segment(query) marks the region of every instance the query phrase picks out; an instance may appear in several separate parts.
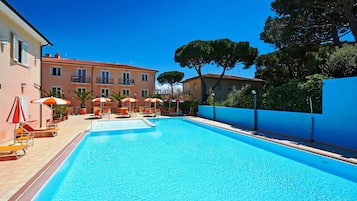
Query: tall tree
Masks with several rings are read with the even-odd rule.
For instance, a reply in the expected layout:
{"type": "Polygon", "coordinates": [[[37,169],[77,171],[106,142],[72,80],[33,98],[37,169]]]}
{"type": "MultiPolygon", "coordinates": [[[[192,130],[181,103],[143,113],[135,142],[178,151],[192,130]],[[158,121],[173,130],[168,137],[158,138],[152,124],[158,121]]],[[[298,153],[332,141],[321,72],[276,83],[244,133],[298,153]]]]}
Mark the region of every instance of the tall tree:
{"type": "Polygon", "coordinates": [[[171,90],[171,95],[173,98],[174,94],[173,87],[174,84],[179,82],[183,79],[184,75],[184,73],[177,71],[168,71],[170,72],[165,72],[161,74],[157,77],[157,81],[161,84],[170,84],[171,90]]]}
{"type": "Polygon", "coordinates": [[[353,12],[353,8],[355,5],[349,0],[313,0],[315,1],[305,0],[294,1],[288,0],[275,0],[271,5],[273,10],[277,13],[277,16],[267,18],[264,30],[261,34],[261,38],[266,42],[274,44],[278,48],[297,46],[308,46],[331,42],[336,46],[341,46],[340,37],[351,31],[353,32],[353,17],[346,18],[348,12],[353,12]],[[348,5],[350,5],[349,9],[344,8],[342,2],[345,1],[349,1],[348,5]]]}
{"type": "Polygon", "coordinates": [[[234,42],[228,39],[217,39],[219,40],[207,41],[197,40],[192,42],[177,49],[175,53],[175,62],[179,62],[181,67],[185,67],[194,68],[198,74],[201,81],[201,91],[202,101],[204,101],[208,98],[206,83],[202,76],[201,68],[206,65],[212,63],[216,64],[218,66],[223,68],[219,79],[212,88],[213,91],[218,85],[227,70],[234,68],[238,64],[243,64],[245,69],[249,68],[254,62],[254,59],[257,57],[258,51],[256,48],[251,48],[248,42],[234,42]]]}
{"type": "Polygon", "coordinates": [[[220,77],[212,88],[213,90],[218,86],[224,75],[226,71],[234,68],[238,64],[242,64],[244,65],[243,69],[247,69],[254,64],[254,61],[258,54],[258,49],[250,47],[249,42],[234,42],[228,39],[218,39],[220,40],[215,40],[211,43],[214,50],[212,55],[212,59],[214,63],[218,66],[223,68],[222,72],[220,75],[220,77]]]}
{"type": "Polygon", "coordinates": [[[175,52],[174,60],[179,63],[181,67],[183,67],[194,68],[198,74],[199,77],[201,81],[201,94],[202,100],[206,100],[207,99],[206,88],[206,84],[202,76],[202,69],[203,67],[211,62],[211,55],[213,51],[213,47],[211,46],[210,42],[201,40],[196,40],[189,43],[178,48],[175,52]]]}

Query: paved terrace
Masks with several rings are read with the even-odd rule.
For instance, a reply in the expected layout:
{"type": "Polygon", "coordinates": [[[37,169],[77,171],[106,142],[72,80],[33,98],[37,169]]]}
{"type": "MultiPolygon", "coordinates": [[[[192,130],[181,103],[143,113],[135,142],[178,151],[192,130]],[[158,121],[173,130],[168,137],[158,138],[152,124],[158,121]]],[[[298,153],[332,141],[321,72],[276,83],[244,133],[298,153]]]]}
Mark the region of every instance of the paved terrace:
{"type": "MultiPolygon", "coordinates": [[[[86,115],[70,116],[69,119],[58,124],[60,129],[57,137],[51,137],[35,138],[35,145],[27,149],[27,154],[24,156],[16,160],[0,160],[0,200],[17,200],[21,197],[23,192],[31,183],[37,179],[40,174],[45,175],[42,171],[50,162],[53,163],[60,153],[63,153],[63,151],[74,147],[73,144],[78,141],[85,135],[85,131],[91,128],[91,124],[96,120],[88,120],[92,115],[86,115]],[[72,147],[68,145],[72,143],[72,147]]],[[[333,157],[345,161],[357,164],[357,152],[339,149],[337,148],[298,141],[281,136],[263,133],[253,133],[247,130],[218,122],[213,121],[196,117],[187,117],[190,119],[204,123],[239,132],[249,135],[283,144],[333,157]]],[[[113,113],[109,119],[116,119],[113,113]]],[[[23,201],[29,198],[22,197],[23,201]]],[[[135,118],[142,118],[140,115],[135,118]]],[[[107,119],[106,115],[103,119],[107,119]]]]}

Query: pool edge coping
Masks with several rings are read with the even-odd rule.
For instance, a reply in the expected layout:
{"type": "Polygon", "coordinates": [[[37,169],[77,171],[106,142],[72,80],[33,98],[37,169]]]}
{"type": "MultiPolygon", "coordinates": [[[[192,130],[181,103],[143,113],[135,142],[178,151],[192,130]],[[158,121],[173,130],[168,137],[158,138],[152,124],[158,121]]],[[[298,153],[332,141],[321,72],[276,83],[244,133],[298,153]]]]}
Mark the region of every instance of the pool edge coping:
{"type": "Polygon", "coordinates": [[[323,156],[334,159],[340,161],[352,164],[353,165],[357,165],[357,158],[348,158],[344,157],[337,153],[335,153],[331,151],[324,150],[310,146],[298,143],[298,142],[291,140],[276,140],[272,138],[266,136],[265,137],[263,132],[258,131],[248,131],[238,128],[232,128],[227,126],[231,126],[231,125],[216,121],[212,122],[209,119],[199,118],[203,120],[200,120],[196,118],[189,117],[185,117],[186,119],[216,127],[234,132],[263,140],[275,143],[297,149],[305,151],[323,156]]]}
{"type": "Polygon", "coordinates": [[[22,201],[33,200],[38,193],[43,187],[45,184],[52,176],[55,172],[79,144],[90,130],[87,129],[80,133],[63,148],[43,167],[28,181],[14,194],[9,198],[9,201],[22,201]]]}

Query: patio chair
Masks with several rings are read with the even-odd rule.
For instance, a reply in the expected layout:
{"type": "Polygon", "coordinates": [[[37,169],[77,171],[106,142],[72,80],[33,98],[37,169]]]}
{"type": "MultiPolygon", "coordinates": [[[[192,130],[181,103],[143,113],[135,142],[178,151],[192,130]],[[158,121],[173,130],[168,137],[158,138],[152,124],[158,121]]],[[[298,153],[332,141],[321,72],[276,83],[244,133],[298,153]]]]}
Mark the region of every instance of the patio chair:
{"type": "Polygon", "coordinates": [[[34,144],[34,134],[32,133],[24,132],[24,129],[21,127],[20,127],[15,130],[15,138],[16,142],[21,143],[19,144],[24,145],[33,146],[34,144]]]}
{"type": "Polygon", "coordinates": [[[56,136],[58,133],[59,128],[53,128],[39,129],[35,129],[28,124],[21,124],[23,125],[19,125],[23,128],[23,132],[35,135],[36,134],[51,134],[52,136],[56,136]]]}
{"type": "Polygon", "coordinates": [[[8,155],[12,156],[12,155],[16,156],[16,160],[17,159],[21,157],[26,154],[25,148],[26,150],[27,145],[10,145],[8,146],[0,146],[0,148],[1,156],[8,155]],[[23,152],[23,154],[17,153],[22,150],[23,152]]]}

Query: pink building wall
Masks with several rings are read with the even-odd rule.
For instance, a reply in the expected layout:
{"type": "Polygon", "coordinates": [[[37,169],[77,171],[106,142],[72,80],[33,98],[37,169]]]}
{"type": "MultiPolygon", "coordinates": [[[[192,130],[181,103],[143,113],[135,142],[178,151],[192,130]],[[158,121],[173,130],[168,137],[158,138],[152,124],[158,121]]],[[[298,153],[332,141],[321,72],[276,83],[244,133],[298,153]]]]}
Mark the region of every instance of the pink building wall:
{"type": "MultiPolygon", "coordinates": [[[[80,106],[80,102],[74,98],[75,96],[74,92],[79,88],[85,88],[86,91],[93,91],[91,98],[100,97],[101,95],[101,89],[105,88],[109,89],[109,96],[114,92],[118,92],[122,93],[123,90],[129,90],[131,97],[136,97],[138,100],[137,106],[143,105],[145,104],[144,100],[146,97],[141,97],[141,91],[146,90],[152,95],[155,91],[155,73],[158,71],[151,69],[125,65],[100,62],[85,61],[81,60],[63,58],[58,54],[51,56],[48,54],[42,58],[42,86],[45,91],[50,91],[51,87],[61,87],[64,97],[72,102],[74,108],[79,107],[80,106]],[[76,76],[78,69],[86,69],[86,76],[88,83],[81,83],[71,80],[71,77],[76,76]],[[97,79],[100,79],[102,71],[108,71],[110,75],[110,84],[97,83],[97,79]],[[130,80],[134,80],[134,83],[129,85],[124,85],[119,82],[121,81],[123,72],[130,73],[130,80]],[[61,68],[61,75],[57,76],[51,75],[51,68],[54,67],[61,68]],[[148,81],[142,81],[142,75],[143,73],[148,75],[148,81]]],[[[87,109],[92,112],[93,105],[89,99],[86,103],[87,109]]],[[[113,99],[114,102],[109,107],[113,108],[114,112],[118,104],[117,100],[113,99]]]]}
{"type": "MultiPolygon", "coordinates": [[[[40,105],[30,103],[31,100],[40,98],[39,90],[34,87],[34,84],[41,84],[41,62],[36,58],[40,58],[41,52],[41,46],[49,43],[38,31],[33,29],[29,24],[17,15],[13,17],[13,8],[0,1],[0,39],[3,41],[0,45],[0,123],[0,144],[7,144],[13,142],[15,125],[6,122],[6,120],[16,96],[20,96],[24,100],[27,116],[29,120],[36,120],[32,125],[36,127],[40,125],[40,105]],[[28,47],[27,52],[23,52],[28,56],[22,58],[23,62],[15,61],[12,51],[14,47],[14,35],[22,42],[26,43],[28,47]]],[[[43,113],[44,118],[49,114],[43,113]]]]}

